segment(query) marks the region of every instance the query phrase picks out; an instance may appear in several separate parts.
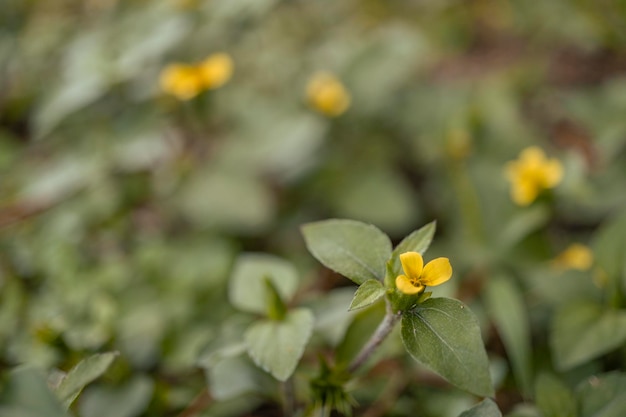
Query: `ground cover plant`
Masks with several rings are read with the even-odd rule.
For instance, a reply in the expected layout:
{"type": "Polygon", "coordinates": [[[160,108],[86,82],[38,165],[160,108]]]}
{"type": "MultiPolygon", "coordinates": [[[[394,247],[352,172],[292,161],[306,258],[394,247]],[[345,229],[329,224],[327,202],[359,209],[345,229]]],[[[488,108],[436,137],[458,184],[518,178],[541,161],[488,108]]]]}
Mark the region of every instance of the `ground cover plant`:
{"type": "Polygon", "coordinates": [[[293,0],[0,0],[0,416],[138,417],[143,416],[222,416],[623,417],[626,413],[626,119],[626,5],[622,2],[579,0],[525,1],[293,0]]]}

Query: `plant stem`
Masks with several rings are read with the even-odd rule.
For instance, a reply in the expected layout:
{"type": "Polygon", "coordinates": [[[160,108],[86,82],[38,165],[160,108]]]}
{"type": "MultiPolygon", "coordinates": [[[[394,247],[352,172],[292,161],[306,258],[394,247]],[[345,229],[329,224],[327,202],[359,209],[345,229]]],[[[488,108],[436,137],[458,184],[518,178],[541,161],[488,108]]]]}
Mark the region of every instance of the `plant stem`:
{"type": "Polygon", "coordinates": [[[374,351],[384,340],[390,333],[400,317],[400,313],[394,313],[389,302],[386,300],[386,315],[374,333],[349,366],[348,371],[353,374],[369,357],[374,351]]]}

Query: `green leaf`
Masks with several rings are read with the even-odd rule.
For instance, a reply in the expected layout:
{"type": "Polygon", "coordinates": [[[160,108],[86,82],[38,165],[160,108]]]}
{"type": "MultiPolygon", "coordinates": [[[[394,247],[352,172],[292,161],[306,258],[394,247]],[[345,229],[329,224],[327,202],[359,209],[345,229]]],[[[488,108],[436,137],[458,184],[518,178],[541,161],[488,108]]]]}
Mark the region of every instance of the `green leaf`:
{"type": "Polygon", "coordinates": [[[481,337],[479,324],[474,314],[461,301],[445,298],[431,298],[420,304],[414,309],[404,313],[402,319],[401,333],[403,342],[407,350],[415,359],[433,370],[458,387],[480,396],[494,396],[494,391],[489,372],[489,363],[481,337]]]}
{"type": "Polygon", "coordinates": [[[626,340],[626,311],[620,310],[606,310],[592,302],[573,302],[561,308],[555,315],[550,336],[551,347],[557,367],[562,370],[566,370],[620,347],[626,340]]]}
{"type": "Polygon", "coordinates": [[[513,282],[508,277],[500,276],[489,281],[486,292],[486,304],[492,319],[504,344],[516,378],[524,393],[530,393],[531,385],[531,350],[529,320],[521,289],[517,288],[513,282]]]}
{"type": "Polygon", "coordinates": [[[393,270],[396,275],[399,274],[401,267],[399,256],[403,253],[408,252],[417,252],[423,255],[430,245],[436,229],[436,221],[432,221],[419,229],[413,232],[403,239],[395,248],[392,254],[393,266],[393,270]]]}
{"type": "Polygon", "coordinates": [[[535,388],[535,392],[536,404],[541,411],[544,417],[576,417],[576,401],[571,391],[557,378],[551,374],[543,373],[537,377],[535,388]]]}
{"type": "Polygon", "coordinates": [[[266,314],[268,307],[268,299],[265,279],[269,278],[283,300],[289,300],[296,290],[298,285],[298,275],[294,266],[289,262],[273,255],[254,253],[247,253],[239,256],[235,263],[230,280],[229,293],[229,298],[232,305],[243,311],[260,314],[266,314]]]}
{"type": "Polygon", "coordinates": [[[0,415],[5,416],[38,416],[61,417],[67,416],[64,409],[58,400],[48,387],[45,376],[40,370],[29,367],[19,367],[10,372],[7,382],[0,394],[0,415]]]}
{"type": "Polygon", "coordinates": [[[217,362],[210,368],[206,370],[208,382],[212,397],[221,402],[227,400],[239,397],[244,394],[269,394],[267,387],[272,387],[272,383],[276,383],[266,374],[253,364],[247,356],[234,356],[223,358],[217,362]]]}
{"type": "Polygon", "coordinates": [[[388,237],[374,226],[351,220],[332,219],[313,223],[306,224],[301,228],[308,249],[315,258],[327,267],[347,277],[356,283],[361,284],[370,279],[383,279],[385,274],[385,265],[391,254],[391,243],[388,237]]]}
{"type": "Polygon", "coordinates": [[[613,372],[607,374],[591,377],[578,387],[576,396],[579,400],[580,406],[580,417],[622,417],[626,415],[626,373],[613,372]]]}
{"type": "Polygon", "coordinates": [[[281,297],[272,280],[266,277],[264,280],[266,290],[267,308],[267,315],[270,319],[277,320],[282,320],[287,312],[287,307],[281,297]]]}
{"type": "Polygon", "coordinates": [[[498,407],[494,401],[488,398],[466,411],[459,415],[459,417],[503,417],[498,407]]]}
{"type": "Polygon", "coordinates": [[[350,305],[349,310],[353,310],[363,308],[372,304],[381,298],[385,293],[385,289],[383,285],[380,281],[371,279],[366,281],[358,288],[350,305]]]}
{"type": "Polygon", "coordinates": [[[108,353],[96,354],[91,356],[83,360],[73,367],[62,380],[56,390],[56,394],[67,409],[77,397],[85,386],[105,373],[119,352],[106,352],[108,353]]]}
{"type": "Polygon", "coordinates": [[[82,417],[134,417],[146,414],[147,409],[155,391],[155,383],[151,378],[143,374],[135,374],[130,381],[119,386],[94,386],[90,387],[81,395],[81,399],[78,403],[79,415],[82,417]]]}
{"type": "Polygon", "coordinates": [[[249,354],[256,364],[279,380],[284,381],[289,378],[294,371],[304,351],[306,345],[312,333],[314,322],[313,314],[307,309],[297,309],[289,312],[283,321],[264,320],[254,323],[246,332],[244,337],[249,354]]]}

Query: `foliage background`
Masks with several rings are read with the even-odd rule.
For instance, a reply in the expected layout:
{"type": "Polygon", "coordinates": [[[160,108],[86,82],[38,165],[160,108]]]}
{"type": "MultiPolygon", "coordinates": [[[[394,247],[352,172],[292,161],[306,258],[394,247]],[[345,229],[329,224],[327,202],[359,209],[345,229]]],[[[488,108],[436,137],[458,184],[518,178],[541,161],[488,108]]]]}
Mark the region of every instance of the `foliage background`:
{"type": "MultiPolygon", "coordinates": [[[[328,351],[350,338],[376,325],[376,312],[357,316],[344,314],[353,292],[346,280],[321,268],[306,251],[298,228],[302,223],[336,216],[373,223],[397,240],[435,218],[439,230],[427,257],[446,256],[452,260],[455,278],[436,292],[461,298],[479,315],[497,381],[497,402],[505,414],[537,402],[535,375],[547,369],[572,389],[589,375],[624,367],[624,338],[571,366],[563,365],[549,343],[554,313],[574,299],[623,311],[626,160],[626,2],[581,0],[525,1],[291,0],[86,0],[0,1],[0,366],[5,372],[22,363],[65,370],[93,352],[121,351],[107,375],[87,388],[72,410],[80,416],[176,415],[189,407],[207,382],[200,357],[228,331],[237,332],[240,320],[226,295],[233,264],[242,252],[268,252],[294,262],[300,277],[298,300],[315,306],[317,326],[314,347],[328,351]],[[564,182],[528,208],[511,202],[503,166],[530,145],[538,145],[565,165],[564,182]],[[227,85],[182,102],[158,89],[159,73],[171,62],[196,62],[214,52],[230,53],[236,67],[227,85]],[[306,102],[306,82],[318,69],[335,73],[352,96],[350,109],[335,119],[319,114],[306,102]],[[572,242],[592,246],[597,264],[586,271],[556,270],[550,262],[572,242]],[[513,318],[497,301],[510,293],[522,314],[513,318]]],[[[387,359],[368,373],[369,383],[355,386],[359,415],[393,415],[456,416],[476,399],[450,388],[413,363],[390,341],[379,357],[387,359]],[[411,363],[411,372],[401,375],[402,363],[411,363]]],[[[239,360],[240,373],[207,371],[213,396],[201,415],[277,414],[277,388],[266,374],[239,360]]],[[[315,369],[314,353],[303,358],[304,369],[315,369]]]]}

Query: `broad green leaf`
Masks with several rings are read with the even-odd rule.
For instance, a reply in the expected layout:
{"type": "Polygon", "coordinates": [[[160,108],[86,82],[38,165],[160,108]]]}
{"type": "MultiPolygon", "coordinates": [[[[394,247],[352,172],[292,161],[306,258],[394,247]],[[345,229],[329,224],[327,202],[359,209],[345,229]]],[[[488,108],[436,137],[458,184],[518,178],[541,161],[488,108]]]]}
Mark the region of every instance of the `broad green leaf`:
{"type": "Polygon", "coordinates": [[[301,228],[308,249],[315,258],[327,267],[345,276],[359,285],[370,279],[383,279],[385,274],[385,265],[391,254],[391,243],[388,237],[374,226],[351,220],[332,219],[313,223],[306,224],[301,228]]]}
{"type": "Polygon", "coordinates": [[[407,350],[416,360],[430,368],[458,387],[480,396],[493,396],[494,392],[489,372],[489,365],[485,349],[481,337],[479,324],[474,314],[461,301],[445,298],[431,298],[420,304],[414,309],[404,313],[402,319],[401,333],[403,342],[407,350]]]}
{"type": "Polygon", "coordinates": [[[430,245],[436,229],[436,221],[432,221],[419,229],[413,232],[403,239],[394,249],[392,253],[393,266],[393,270],[396,275],[400,273],[401,267],[399,257],[402,253],[409,252],[417,252],[423,255],[430,245]]]}
{"type": "Polygon", "coordinates": [[[229,284],[229,297],[231,304],[240,310],[260,314],[266,314],[268,306],[268,296],[265,281],[266,277],[271,281],[283,300],[289,300],[296,290],[299,281],[297,271],[291,263],[281,258],[272,255],[257,253],[246,253],[239,256],[235,263],[229,284]]]}
{"type": "Polygon", "coordinates": [[[622,288],[626,291],[626,213],[622,213],[609,221],[608,223],[604,224],[595,236],[592,245],[594,254],[596,261],[608,275],[611,280],[618,279],[621,275],[622,279],[622,288]]]}
{"type": "Polygon", "coordinates": [[[580,417],[622,417],[626,415],[626,373],[613,372],[606,374],[592,377],[587,380],[577,389],[576,396],[579,400],[580,408],[580,417]]]}
{"type": "Polygon", "coordinates": [[[554,359],[558,368],[562,370],[566,370],[590,360],[619,347],[626,341],[626,311],[618,310],[606,310],[593,302],[573,302],[565,306],[556,312],[552,327],[550,341],[554,359]]]}
{"type": "Polygon", "coordinates": [[[485,291],[487,308],[507,351],[507,355],[510,360],[516,380],[525,393],[530,393],[531,385],[531,352],[529,320],[526,307],[522,296],[522,292],[508,277],[500,276],[490,280],[485,291]]]}
{"type": "Polygon", "coordinates": [[[251,393],[262,394],[266,393],[265,387],[272,386],[272,380],[270,376],[266,374],[253,364],[247,356],[239,356],[226,357],[217,362],[210,368],[206,370],[208,382],[211,394],[216,400],[221,401],[227,400],[251,393]]]}
{"type": "Polygon", "coordinates": [[[85,386],[105,373],[119,352],[106,352],[108,353],[96,354],[91,356],[81,361],[67,373],[57,388],[56,393],[59,398],[67,409],[77,397],[85,386]]]}
{"type": "Polygon", "coordinates": [[[0,394],[0,416],[30,416],[62,417],[67,416],[63,407],[57,398],[50,390],[46,382],[46,377],[40,370],[29,367],[20,367],[15,369],[8,374],[8,380],[0,394]]]}
{"type": "Polygon", "coordinates": [[[487,398],[470,409],[462,413],[459,417],[503,417],[498,407],[494,401],[488,398],[487,398]]]}
{"type": "Polygon", "coordinates": [[[383,285],[380,281],[371,279],[366,281],[358,288],[350,305],[349,310],[353,310],[362,308],[368,306],[372,304],[381,298],[385,293],[385,289],[383,285]]]}
{"type": "Polygon", "coordinates": [[[247,330],[244,336],[249,354],[256,364],[279,380],[284,381],[289,378],[294,371],[304,351],[306,345],[312,333],[314,322],[313,314],[308,309],[297,309],[289,312],[282,321],[262,320],[255,323],[247,330]]]}
{"type": "Polygon", "coordinates": [[[535,397],[537,406],[541,411],[544,417],[576,417],[576,401],[570,389],[562,382],[557,378],[551,374],[543,373],[537,377],[535,388],[535,397]]]}
{"type": "Polygon", "coordinates": [[[82,417],[133,417],[144,415],[153,396],[155,388],[154,381],[148,376],[141,374],[136,374],[130,381],[120,386],[94,386],[88,387],[82,395],[78,403],[79,415],[82,417]]]}

